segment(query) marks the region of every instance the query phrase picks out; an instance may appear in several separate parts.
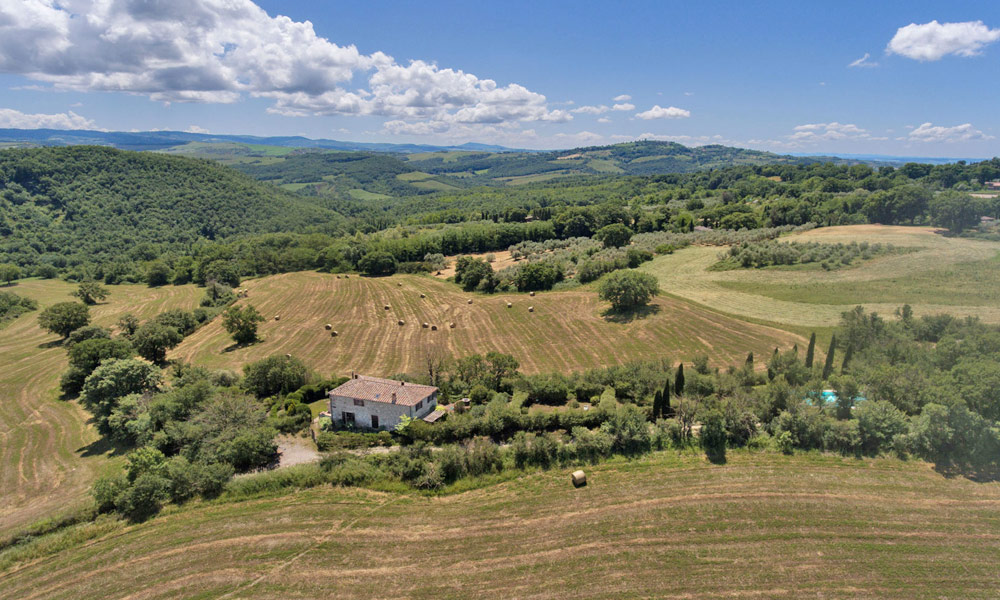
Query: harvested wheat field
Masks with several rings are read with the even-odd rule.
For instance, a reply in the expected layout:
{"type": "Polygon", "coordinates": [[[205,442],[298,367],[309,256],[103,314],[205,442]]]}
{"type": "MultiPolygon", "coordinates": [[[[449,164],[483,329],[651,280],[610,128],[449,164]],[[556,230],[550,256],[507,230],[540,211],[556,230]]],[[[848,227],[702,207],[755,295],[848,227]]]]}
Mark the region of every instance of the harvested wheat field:
{"type": "Polygon", "coordinates": [[[709,271],[724,247],[690,247],[656,259],[640,268],[658,277],[662,288],[678,296],[735,316],[800,327],[824,327],[836,325],[842,312],[859,304],[888,316],[901,305],[910,303],[916,315],[948,313],[960,316],[977,316],[988,323],[1000,323],[1000,243],[944,236],[934,228],[870,225],[821,228],[782,238],[787,241],[834,243],[862,242],[890,244],[913,251],[880,257],[838,270],[768,268],[709,271]]]}
{"type": "MultiPolygon", "coordinates": [[[[40,309],[21,316],[0,330],[0,493],[0,532],[6,532],[45,517],[55,517],[75,507],[88,493],[89,485],[106,462],[111,449],[87,423],[89,415],[75,403],[59,400],[58,380],[68,364],[66,353],[57,336],[40,329],[37,323],[38,315],[46,306],[75,299],[68,294],[77,287],[58,280],[24,280],[9,290],[38,301],[40,309]]],[[[111,328],[124,313],[131,312],[143,320],[171,308],[194,309],[202,292],[193,286],[170,286],[152,289],[136,285],[107,286],[111,293],[106,302],[91,307],[92,323],[111,328]]]]}
{"type": "Polygon", "coordinates": [[[95,598],[605,598],[992,598],[1000,586],[1000,485],[943,478],[924,463],[884,459],[864,461],[833,456],[732,452],[726,466],[711,465],[700,455],[670,451],[631,461],[618,460],[587,468],[588,486],[576,489],[570,484],[570,468],[528,474],[514,480],[451,496],[435,497],[324,487],[236,503],[220,501],[175,509],[138,526],[92,524],[79,527],[63,550],[6,566],[0,574],[0,597],[21,600],[95,598]]]}
{"type": "Polygon", "coordinates": [[[385,278],[343,277],[304,271],[245,282],[249,301],[268,319],[260,326],[261,343],[237,349],[217,320],[188,337],[169,356],[212,368],[239,369],[246,363],[274,354],[294,354],[322,373],[347,373],[353,370],[385,375],[404,372],[422,372],[429,349],[438,347],[456,357],[495,350],[515,355],[525,372],[569,371],[656,357],[687,360],[703,352],[717,366],[742,362],[748,351],[759,353],[806,342],[802,337],[781,330],[743,322],[671,297],[655,299],[646,315],[622,323],[601,315],[606,307],[590,289],[537,294],[534,298],[524,294],[473,295],[460,291],[456,286],[430,277],[401,275],[385,278]],[[324,328],[328,322],[339,335],[332,338],[324,328]]]}

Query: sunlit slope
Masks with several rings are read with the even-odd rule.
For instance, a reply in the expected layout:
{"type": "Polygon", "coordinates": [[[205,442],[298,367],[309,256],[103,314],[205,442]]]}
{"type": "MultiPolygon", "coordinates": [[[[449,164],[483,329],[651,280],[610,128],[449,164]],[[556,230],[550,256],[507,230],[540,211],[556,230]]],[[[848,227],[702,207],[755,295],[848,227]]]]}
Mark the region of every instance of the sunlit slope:
{"type": "Polygon", "coordinates": [[[880,242],[916,250],[874,259],[851,267],[833,271],[814,270],[746,269],[713,272],[708,270],[724,249],[716,247],[691,247],[656,259],[641,268],[659,277],[662,288],[678,296],[733,315],[796,326],[817,327],[836,325],[842,312],[858,304],[888,315],[903,304],[910,303],[917,315],[947,312],[959,316],[973,315],[991,323],[1000,323],[1000,263],[997,259],[1000,243],[944,236],[932,228],[860,225],[817,229],[780,239],[784,241],[811,241],[827,243],[880,242]]]}
{"type": "MultiPolygon", "coordinates": [[[[38,300],[39,310],[21,316],[0,331],[0,491],[0,532],[4,533],[42,518],[58,516],[77,505],[88,493],[89,485],[106,460],[109,449],[100,439],[95,429],[87,424],[89,415],[75,403],[59,400],[58,381],[67,364],[67,355],[57,336],[44,331],[37,326],[38,315],[46,306],[75,299],[68,295],[76,286],[56,280],[28,280],[10,288],[12,292],[38,300]]],[[[145,319],[171,308],[194,309],[202,292],[193,286],[171,286],[153,289],[141,285],[107,286],[111,293],[107,301],[91,308],[93,323],[110,327],[127,311],[145,319]]]]}
{"type": "Polygon", "coordinates": [[[0,573],[0,598],[21,600],[95,598],[633,598],[992,598],[1000,586],[1000,486],[941,477],[924,463],[734,452],[725,466],[709,465],[701,455],[665,452],[632,462],[618,461],[588,468],[588,486],[574,490],[565,469],[527,475],[510,482],[453,496],[433,498],[324,487],[261,500],[186,507],[160,516],[145,524],[115,529],[108,534],[0,573]]]}
{"type": "Polygon", "coordinates": [[[215,368],[240,368],[243,364],[273,354],[292,353],[322,373],[348,373],[352,370],[379,374],[422,373],[429,349],[438,347],[455,357],[495,350],[515,355],[525,372],[570,371],[640,359],[667,358],[686,361],[699,354],[707,354],[713,363],[721,365],[742,362],[748,351],[769,352],[776,346],[805,345],[801,337],[776,329],[748,323],[670,297],[656,298],[649,312],[633,320],[605,317],[606,304],[600,302],[592,289],[541,293],[533,297],[523,294],[474,295],[462,292],[454,285],[428,277],[399,275],[387,278],[367,278],[304,272],[273,276],[244,283],[250,294],[246,301],[258,308],[268,320],[259,327],[263,343],[237,349],[217,320],[189,337],[170,356],[215,368]],[[328,322],[339,335],[333,338],[323,327],[328,322]]]}

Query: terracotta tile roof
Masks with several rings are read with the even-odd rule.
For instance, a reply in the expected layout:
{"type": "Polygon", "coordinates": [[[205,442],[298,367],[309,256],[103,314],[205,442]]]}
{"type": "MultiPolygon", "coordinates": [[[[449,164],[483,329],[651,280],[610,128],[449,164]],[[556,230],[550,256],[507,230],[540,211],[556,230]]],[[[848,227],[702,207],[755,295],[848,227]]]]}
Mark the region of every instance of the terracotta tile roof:
{"type": "Polygon", "coordinates": [[[435,387],[361,375],[357,375],[329,393],[330,396],[340,396],[368,401],[389,403],[393,403],[393,395],[395,395],[395,403],[404,406],[413,406],[430,396],[439,389],[435,387]]]}

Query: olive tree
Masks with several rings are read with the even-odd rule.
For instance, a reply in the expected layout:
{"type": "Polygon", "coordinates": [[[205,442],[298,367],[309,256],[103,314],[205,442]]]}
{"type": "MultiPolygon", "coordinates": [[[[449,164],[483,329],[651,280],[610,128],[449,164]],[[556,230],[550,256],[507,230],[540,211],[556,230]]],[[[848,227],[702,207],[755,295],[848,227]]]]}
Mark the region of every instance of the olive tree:
{"type": "Polygon", "coordinates": [[[633,270],[619,270],[606,275],[598,285],[598,293],[600,298],[611,303],[614,311],[625,311],[646,305],[658,292],[658,282],[654,276],[633,270]]]}

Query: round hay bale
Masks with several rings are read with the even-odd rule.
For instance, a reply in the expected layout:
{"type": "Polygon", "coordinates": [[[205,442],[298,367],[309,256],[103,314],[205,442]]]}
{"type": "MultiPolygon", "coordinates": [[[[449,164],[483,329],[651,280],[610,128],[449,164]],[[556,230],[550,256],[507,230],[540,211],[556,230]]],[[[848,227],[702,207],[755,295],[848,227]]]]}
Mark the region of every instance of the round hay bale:
{"type": "Polygon", "coordinates": [[[585,472],[581,470],[577,470],[571,474],[571,480],[573,484],[576,488],[582,487],[586,485],[587,481],[585,472]]]}
{"type": "Polygon", "coordinates": [[[400,319],[397,321],[398,325],[402,326],[405,325],[405,321],[401,319],[400,319]]]}
{"type": "Polygon", "coordinates": [[[399,282],[397,282],[397,287],[401,287],[403,285],[399,282]]]}
{"type": "Polygon", "coordinates": [[[336,337],[339,335],[338,331],[334,330],[332,331],[331,332],[331,337],[336,337]]]}
{"type": "Polygon", "coordinates": [[[533,291],[532,290],[529,294],[529,296],[533,297],[535,296],[535,292],[533,291]]]}
{"type": "Polygon", "coordinates": [[[337,279],[341,279],[341,276],[339,275],[336,276],[337,279]]]}
{"type": "Polygon", "coordinates": [[[529,306],[528,309],[529,312],[533,312],[534,311],[534,307],[533,306],[529,306]]]}
{"type": "Polygon", "coordinates": [[[473,300],[471,299],[470,298],[467,302],[467,304],[473,304],[473,300]]]}
{"type": "Polygon", "coordinates": [[[274,318],[275,321],[279,321],[280,319],[280,315],[275,315],[274,318]]]}
{"type": "Polygon", "coordinates": [[[433,331],[437,331],[438,327],[435,325],[433,325],[429,328],[433,331]]]}
{"type": "Polygon", "coordinates": [[[429,326],[429,324],[425,322],[423,323],[422,324],[422,328],[428,328],[429,326]]]}
{"type": "Polygon", "coordinates": [[[325,329],[329,331],[330,330],[332,330],[332,324],[329,324],[329,323],[325,325],[325,329]]]}
{"type": "Polygon", "coordinates": [[[511,302],[507,302],[506,306],[508,307],[506,308],[510,308],[512,307],[512,303],[511,302]]]}
{"type": "Polygon", "coordinates": [[[390,305],[384,305],[384,310],[390,310],[390,305]]]}
{"type": "Polygon", "coordinates": [[[454,329],[456,326],[457,325],[453,322],[449,324],[449,328],[450,328],[454,329]]]}
{"type": "Polygon", "coordinates": [[[420,297],[421,299],[426,298],[426,295],[422,293],[421,292],[420,297]]]}
{"type": "Polygon", "coordinates": [[[285,356],[287,358],[291,358],[292,355],[290,353],[286,353],[285,356]]]}

